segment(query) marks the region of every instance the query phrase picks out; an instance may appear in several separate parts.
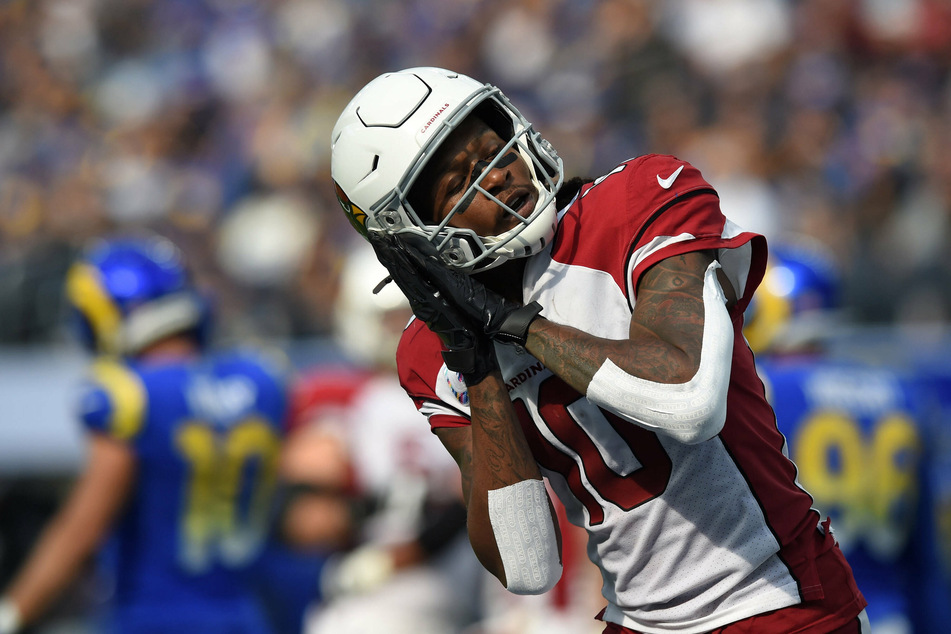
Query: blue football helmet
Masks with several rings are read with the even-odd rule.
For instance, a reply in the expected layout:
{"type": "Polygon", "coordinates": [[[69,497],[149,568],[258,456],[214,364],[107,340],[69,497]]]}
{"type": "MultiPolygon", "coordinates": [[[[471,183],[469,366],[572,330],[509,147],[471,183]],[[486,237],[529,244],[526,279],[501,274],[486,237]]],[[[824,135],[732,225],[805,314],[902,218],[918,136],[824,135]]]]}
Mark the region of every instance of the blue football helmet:
{"type": "Polygon", "coordinates": [[[753,351],[759,353],[777,352],[782,353],[800,352],[814,349],[824,339],[831,335],[840,318],[841,306],[841,282],[837,267],[831,255],[821,246],[803,242],[786,242],[771,246],[766,271],[762,282],[754,295],[745,315],[744,334],[753,351]]]}
{"type": "Polygon", "coordinates": [[[152,236],[106,240],[96,243],[68,271],[66,281],[67,300],[78,326],[81,340],[91,352],[132,357],[162,338],[181,333],[192,333],[200,346],[206,343],[210,328],[210,311],[208,301],[197,292],[192,283],[182,253],[167,239],[152,236]]]}

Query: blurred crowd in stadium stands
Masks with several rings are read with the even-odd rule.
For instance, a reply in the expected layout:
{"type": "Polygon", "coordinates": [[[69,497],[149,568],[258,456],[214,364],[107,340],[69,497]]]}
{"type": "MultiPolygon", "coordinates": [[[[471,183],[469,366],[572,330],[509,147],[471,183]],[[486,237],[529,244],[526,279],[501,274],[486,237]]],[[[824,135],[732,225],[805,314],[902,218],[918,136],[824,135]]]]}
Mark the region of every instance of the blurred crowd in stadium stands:
{"type": "Polygon", "coordinates": [[[337,114],[359,87],[381,72],[416,65],[447,66],[501,86],[562,154],[569,174],[595,176],[634,154],[671,153],[695,163],[720,192],[725,213],[741,225],[776,237],[788,231],[815,236],[838,256],[853,317],[865,323],[951,322],[951,163],[944,154],[951,141],[951,4],[940,0],[563,0],[417,0],[6,0],[0,9],[0,343],[46,341],[56,338],[62,273],[77,250],[90,238],[116,228],[143,227],[159,230],[182,245],[205,284],[213,285],[225,337],[316,338],[330,331],[337,270],[351,238],[329,182],[329,133],[337,114]]]}

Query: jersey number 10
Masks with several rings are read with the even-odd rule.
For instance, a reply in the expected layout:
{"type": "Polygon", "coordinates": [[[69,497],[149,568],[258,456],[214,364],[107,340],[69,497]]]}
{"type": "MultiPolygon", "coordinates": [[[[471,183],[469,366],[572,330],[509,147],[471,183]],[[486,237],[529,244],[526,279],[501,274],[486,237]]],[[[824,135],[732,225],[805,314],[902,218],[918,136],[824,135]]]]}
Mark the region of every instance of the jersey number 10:
{"type": "Polygon", "coordinates": [[[532,421],[525,403],[519,398],[514,404],[530,447],[541,467],[562,474],[577,499],[585,506],[592,526],[604,522],[604,504],[608,503],[628,511],[660,495],[666,488],[671,474],[672,462],[654,432],[629,423],[598,407],[579,394],[558,377],[550,376],[539,385],[539,415],[545,423],[545,430],[539,430],[532,421]],[[598,444],[617,446],[618,441],[628,448],[623,463],[609,464],[605,459],[606,452],[599,451],[598,444]],[[566,402],[573,395],[575,400],[566,402]]]}
{"type": "Polygon", "coordinates": [[[189,468],[184,514],[181,520],[180,562],[188,571],[204,572],[216,562],[232,567],[244,565],[258,553],[267,530],[271,502],[276,484],[280,439],[272,428],[262,419],[249,418],[220,433],[203,421],[190,421],[180,427],[176,436],[176,443],[189,468]]]}

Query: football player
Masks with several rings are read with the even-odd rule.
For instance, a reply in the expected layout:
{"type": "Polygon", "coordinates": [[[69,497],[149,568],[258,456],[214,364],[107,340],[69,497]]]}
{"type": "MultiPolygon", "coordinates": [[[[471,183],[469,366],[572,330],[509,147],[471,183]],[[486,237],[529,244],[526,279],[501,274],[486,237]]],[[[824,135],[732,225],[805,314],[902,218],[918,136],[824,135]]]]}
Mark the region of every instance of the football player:
{"type": "Polygon", "coordinates": [[[270,523],[287,407],[287,372],[280,358],[250,350],[211,351],[207,348],[210,324],[209,304],[191,282],[182,254],[170,241],[152,236],[113,239],[96,244],[68,271],[67,297],[85,344],[96,357],[80,392],[78,416],[88,435],[86,465],[70,495],[3,596],[0,609],[0,633],[9,634],[37,620],[90,555],[98,550],[115,589],[101,631],[129,633],[144,632],[263,633],[270,629],[243,576],[258,557],[270,523]]]}
{"type": "Polygon", "coordinates": [[[344,362],[320,365],[302,373],[295,389],[293,424],[285,461],[285,478],[298,486],[283,518],[284,531],[291,542],[303,546],[339,549],[323,568],[320,596],[306,620],[305,631],[311,634],[357,634],[381,627],[390,634],[447,634],[460,631],[477,617],[479,584],[484,575],[465,540],[465,509],[462,504],[458,470],[399,385],[394,362],[396,344],[411,315],[407,301],[393,284],[374,295],[373,288],[387,274],[368,244],[356,243],[343,263],[340,291],[335,307],[335,336],[345,356],[344,362]]]}
{"type": "Polygon", "coordinates": [[[822,245],[804,237],[789,238],[771,246],[764,279],[746,311],[743,333],[754,353],[786,356],[797,355],[824,354],[826,342],[834,337],[843,324],[843,319],[841,282],[836,264],[822,245]]]}
{"type": "Polygon", "coordinates": [[[915,632],[942,632],[951,620],[951,363],[946,353],[947,341],[943,353],[933,356],[930,350],[925,360],[920,359],[916,365],[935,398],[936,413],[929,426],[923,453],[924,468],[916,529],[912,537],[911,551],[913,559],[912,586],[910,593],[911,619],[915,632]]]}
{"type": "Polygon", "coordinates": [[[789,453],[799,468],[799,481],[813,495],[816,509],[832,518],[839,544],[848,557],[857,581],[869,602],[868,615],[874,632],[910,633],[911,627],[907,590],[911,583],[908,554],[918,500],[925,401],[919,385],[889,369],[846,360],[833,360],[823,353],[838,321],[840,285],[833,259],[816,244],[790,240],[771,249],[764,279],[747,312],[744,333],[758,358],[758,367],[776,414],[779,429],[789,441],[789,453]]]}
{"type": "Polygon", "coordinates": [[[779,428],[789,442],[789,453],[799,468],[799,481],[813,494],[815,507],[832,518],[838,540],[852,567],[858,584],[869,602],[868,615],[874,632],[888,634],[935,631],[936,615],[947,615],[947,600],[922,601],[923,596],[933,595],[940,557],[935,554],[937,496],[941,481],[929,482],[942,472],[943,425],[938,422],[940,389],[929,372],[915,364],[870,363],[832,352],[834,336],[842,328],[841,285],[835,260],[820,244],[801,238],[787,238],[772,248],[763,282],[748,310],[744,333],[758,358],[758,367],[776,414],[779,428]]]}
{"type": "Polygon", "coordinates": [[[766,240],[729,222],[721,213],[715,190],[690,163],[671,156],[647,155],[628,160],[594,181],[564,180],[562,164],[554,150],[497,88],[444,69],[417,68],[381,75],[362,89],[341,113],[332,134],[332,174],[342,206],[356,229],[368,239],[419,317],[405,331],[396,355],[402,383],[462,471],[470,541],[481,562],[513,594],[540,594],[555,586],[561,574],[563,553],[544,477],[566,508],[568,519],[588,532],[588,556],[602,570],[605,632],[860,632],[866,627],[865,601],[831,532],[799,485],[742,334],[743,313],[766,268],[766,240]]]}

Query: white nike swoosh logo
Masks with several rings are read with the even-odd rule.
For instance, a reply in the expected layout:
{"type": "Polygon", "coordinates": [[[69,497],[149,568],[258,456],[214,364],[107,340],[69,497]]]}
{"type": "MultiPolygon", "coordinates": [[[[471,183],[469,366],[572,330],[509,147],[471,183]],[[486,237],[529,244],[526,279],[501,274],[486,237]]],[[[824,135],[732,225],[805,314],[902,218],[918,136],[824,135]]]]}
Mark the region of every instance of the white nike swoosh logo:
{"type": "Polygon", "coordinates": [[[681,165],[678,169],[674,171],[671,175],[666,178],[662,178],[658,173],[657,178],[658,184],[664,189],[669,189],[677,178],[683,169],[685,165],[681,165]]]}

